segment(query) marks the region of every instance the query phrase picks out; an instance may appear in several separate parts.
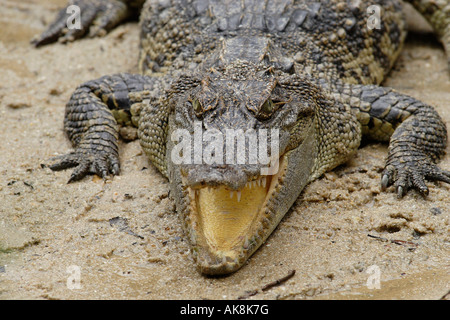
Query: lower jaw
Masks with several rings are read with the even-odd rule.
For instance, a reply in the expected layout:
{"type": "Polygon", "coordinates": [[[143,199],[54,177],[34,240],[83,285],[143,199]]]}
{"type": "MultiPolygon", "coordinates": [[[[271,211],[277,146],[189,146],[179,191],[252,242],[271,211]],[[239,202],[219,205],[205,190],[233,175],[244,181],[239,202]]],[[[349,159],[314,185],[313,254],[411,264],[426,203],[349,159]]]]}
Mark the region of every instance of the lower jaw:
{"type": "Polygon", "coordinates": [[[279,188],[283,180],[287,162],[282,156],[278,173],[273,176],[267,176],[267,186],[254,184],[252,188],[246,187],[236,194],[231,193],[223,187],[212,189],[204,188],[196,191],[189,188],[189,196],[191,200],[189,210],[189,216],[187,228],[191,241],[193,256],[197,263],[199,271],[204,274],[215,275],[227,274],[238,270],[271,233],[278,223],[278,219],[274,219],[275,214],[270,208],[270,201],[274,194],[279,188]],[[230,198],[239,194],[240,202],[230,198]]]}

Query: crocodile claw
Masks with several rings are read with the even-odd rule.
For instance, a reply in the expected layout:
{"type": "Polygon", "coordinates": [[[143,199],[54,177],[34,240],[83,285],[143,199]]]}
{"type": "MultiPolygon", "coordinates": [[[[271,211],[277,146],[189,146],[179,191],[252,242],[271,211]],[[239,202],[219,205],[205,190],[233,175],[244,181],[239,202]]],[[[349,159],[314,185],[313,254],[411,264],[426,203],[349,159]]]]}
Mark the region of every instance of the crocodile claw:
{"type": "Polygon", "coordinates": [[[68,182],[69,183],[80,180],[89,174],[96,174],[105,180],[110,173],[113,175],[118,175],[120,171],[120,167],[119,160],[115,156],[103,154],[96,154],[80,151],[75,151],[68,154],[56,157],[49,160],[53,163],[48,166],[51,170],[57,171],[75,167],[68,182]]]}
{"type": "Polygon", "coordinates": [[[402,198],[410,189],[415,189],[420,192],[423,196],[427,196],[429,194],[429,190],[424,180],[438,181],[442,181],[450,184],[450,172],[439,168],[438,166],[428,161],[410,161],[406,163],[391,164],[386,167],[382,174],[381,185],[382,191],[386,190],[389,186],[394,185],[398,198],[402,198]]]}
{"type": "Polygon", "coordinates": [[[112,29],[128,17],[130,16],[130,11],[125,3],[115,0],[97,0],[93,1],[81,0],[77,0],[72,3],[79,8],[79,16],[80,28],[68,28],[69,21],[72,22],[72,12],[66,8],[60,10],[56,18],[46,31],[31,41],[32,44],[37,47],[58,41],[63,43],[70,42],[83,37],[89,33],[90,37],[98,36],[102,36],[112,29]]]}

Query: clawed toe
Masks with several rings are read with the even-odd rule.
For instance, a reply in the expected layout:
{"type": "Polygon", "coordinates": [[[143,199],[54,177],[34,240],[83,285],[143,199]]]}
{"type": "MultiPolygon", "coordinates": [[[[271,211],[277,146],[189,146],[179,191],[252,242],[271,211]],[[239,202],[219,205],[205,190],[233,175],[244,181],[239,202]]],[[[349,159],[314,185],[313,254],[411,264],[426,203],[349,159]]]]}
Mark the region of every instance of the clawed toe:
{"type": "Polygon", "coordinates": [[[75,152],[77,151],[50,159],[51,164],[47,166],[52,170],[57,171],[75,167],[68,181],[68,183],[80,180],[89,174],[96,174],[104,179],[108,177],[110,173],[113,175],[118,175],[120,171],[119,160],[112,156],[102,155],[95,155],[82,152],[75,152]]]}
{"type": "Polygon", "coordinates": [[[398,198],[403,198],[410,189],[415,189],[420,192],[423,196],[427,196],[429,193],[429,189],[424,180],[439,181],[445,182],[450,184],[450,172],[441,169],[437,166],[429,163],[420,165],[416,164],[408,164],[396,169],[394,166],[390,165],[383,171],[381,181],[381,190],[386,190],[389,186],[394,185],[396,193],[398,198]]]}

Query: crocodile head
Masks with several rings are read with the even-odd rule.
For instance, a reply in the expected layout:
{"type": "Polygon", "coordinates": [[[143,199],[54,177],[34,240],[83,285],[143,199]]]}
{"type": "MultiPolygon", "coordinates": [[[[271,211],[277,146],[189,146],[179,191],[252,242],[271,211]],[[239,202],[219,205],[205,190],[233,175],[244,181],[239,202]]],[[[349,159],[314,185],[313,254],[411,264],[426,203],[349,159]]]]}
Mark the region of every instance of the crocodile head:
{"type": "Polygon", "coordinates": [[[227,274],[239,269],[253,252],[266,240],[292,205],[310,178],[316,154],[314,86],[292,75],[292,67],[287,60],[275,59],[274,49],[266,39],[243,39],[252,51],[243,53],[242,42],[234,39],[225,42],[218,55],[197,74],[181,77],[174,86],[172,99],[174,111],[170,117],[167,148],[168,174],[171,186],[171,194],[175,200],[178,212],[183,216],[185,231],[192,246],[193,255],[201,272],[207,274],[227,274]],[[248,45],[248,41],[256,42],[248,45]]]}

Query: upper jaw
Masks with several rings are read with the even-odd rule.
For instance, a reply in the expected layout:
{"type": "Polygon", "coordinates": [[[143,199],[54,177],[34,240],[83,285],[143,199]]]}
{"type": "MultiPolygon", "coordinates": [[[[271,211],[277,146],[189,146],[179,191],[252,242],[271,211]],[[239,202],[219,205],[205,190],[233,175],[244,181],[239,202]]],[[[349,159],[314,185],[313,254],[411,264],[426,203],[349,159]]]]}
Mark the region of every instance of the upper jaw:
{"type": "Polygon", "coordinates": [[[222,165],[207,165],[203,164],[197,165],[193,164],[185,165],[183,163],[181,171],[183,176],[183,184],[189,187],[189,188],[198,190],[205,187],[218,187],[223,186],[230,190],[238,191],[245,187],[248,181],[251,181],[255,179],[259,176],[261,171],[259,165],[230,165],[226,164],[222,165]]]}

